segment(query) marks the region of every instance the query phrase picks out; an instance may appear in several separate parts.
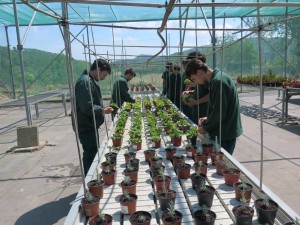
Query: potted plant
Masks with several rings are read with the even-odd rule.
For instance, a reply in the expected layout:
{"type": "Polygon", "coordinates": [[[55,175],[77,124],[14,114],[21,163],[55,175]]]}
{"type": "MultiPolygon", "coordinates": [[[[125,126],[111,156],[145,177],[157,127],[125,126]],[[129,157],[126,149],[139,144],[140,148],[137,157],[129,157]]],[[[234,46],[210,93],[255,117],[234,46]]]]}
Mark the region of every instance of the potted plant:
{"type": "Polygon", "coordinates": [[[213,145],[210,140],[210,137],[208,133],[206,133],[203,137],[202,143],[203,141],[202,148],[203,152],[209,155],[211,155],[211,154],[213,150],[213,145]]]}
{"type": "Polygon", "coordinates": [[[234,223],[237,225],[251,225],[252,223],[252,219],[254,214],[254,210],[249,206],[247,205],[247,201],[243,196],[240,200],[241,204],[242,205],[240,205],[233,207],[232,211],[235,217],[236,222],[234,223]]]}
{"type": "Polygon", "coordinates": [[[170,147],[165,148],[166,154],[166,159],[168,160],[172,160],[173,158],[173,156],[176,152],[176,148],[169,146],[170,147]]]}
{"type": "Polygon", "coordinates": [[[216,168],[216,170],[217,174],[221,176],[223,176],[223,170],[226,169],[226,165],[225,160],[221,160],[218,155],[216,158],[215,164],[216,168]]]}
{"type": "Polygon", "coordinates": [[[226,160],[226,169],[223,170],[223,175],[225,182],[225,184],[229,186],[233,186],[234,184],[238,182],[240,175],[240,170],[239,170],[235,168],[231,167],[231,165],[230,165],[228,160],[226,160]]]}
{"type": "Polygon", "coordinates": [[[117,162],[116,164],[117,153],[115,153],[120,150],[120,147],[115,147],[114,146],[113,151],[116,151],[114,152],[109,152],[105,154],[105,158],[110,161],[112,161],[116,166],[117,162]]]}
{"type": "Polygon", "coordinates": [[[208,154],[203,152],[200,148],[199,150],[196,151],[194,158],[195,162],[201,161],[207,163],[208,159],[208,154]]]}
{"type": "Polygon", "coordinates": [[[129,159],[133,159],[136,158],[136,152],[131,152],[127,150],[126,150],[124,154],[125,160],[126,163],[129,159]]]}
{"type": "Polygon", "coordinates": [[[173,154],[173,158],[172,162],[173,160],[173,166],[175,170],[177,168],[175,167],[179,164],[182,164],[184,161],[184,156],[179,154],[175,154],[174,156],[173,154]]]}
{"type": "Polygon", "coordinates": [[[90,225],[112,225],[112,220],[113,220],[112,216],[108,214],[103,214],[100,209],[99,211],[98,214],[99,215],[95,215],[89,218],[88,223],[90,225]]]}
{"type": "Polygon", "coordinates": [[[120,184],[120,185],[122,189],[123,195],[126,191],[127,192],[131,194],[136,194],[136,187],[137,181],[133,180],[128,176],[125,176],[123,180],[120,184]]]}
{"type": "Polygon", "coordinates": [[[160,174],[154,177],[153,179],[156,189],[156,191],[159,191],[163,189],[163,187],[169,189],[170,187],[171,177],[164,174],[164,172],[160,171],[160,174]]]}
{"type": "Polygon", "coordinates": [[[199,172],[206,175],[207,174],[208,164],[204,162],[200,161],[196,162],[194,164],[195,173],[196,172],[199,170],[201,171],[199,172]]]}
{"type": "Polygon", "coordinates": [[[181,225],[182,217],[182,213],[177,210],[175,210],[175,202],[171,202],[169,205],[169,206],[166,211],[163,212],[161,216],[162,218],[163,225],[181,225]]]}
{"type": "Polygon", "coordinates": [[[151,137],[152,143],[152,147],[156,148],[160,148],[161,144],[161,139],[159,135],[154,135],[151,137]]]}
{"type": "Polygon", "coordinates": [[[158,175],[162,172],[164,172],[165,166],[162,165],[161,162],[158,162],[155,166],[151,166],[150,169],[151,173],[151,177],[153,178],[158,175]]]}
{"type": "Polygon", "coordinates": [[[107,170],[103,170],[102,173],[102,177],[104,181],[105,186],[106,185],[110,185],[115,184],[115,171],[114,169],[110,170],[111,169],[105,169],[107,170]]]}
{"type": "Polygon", "coordinates": [[[122,143],[122,139],[123,135],[119,133],[115,132],[112,137],[111,136],[112,142],[114,147],[120,147],[122,143]]]}
{"type": "Polygon", "coordinates": [[[205,204],[206,205],[210,208],[211,208],[213,201],[214,194],[215,192],[215,188],[211,186],[207,185],[206,186],[204,181],[200,186],[194,186],[196,187],[197,199],[198,197],[198,202],[200,206],[205,204]]]}
{"type": "Polygon", "coordinates": [[[184,162],[181,164],[177,164],[176,168],[177,172],[177,174],[178,178],[183,179],[188,179],[190,177],[190,173],[191,165],[184,162]]]}
{"type": "Polygon", "coordinates": [[[197,225],[214,225],[214,223],[216,219],[216,214],[212,211],[205,205],[203,205],[201,210],[198,210],[194,212],[194,216],[196,224],[197,225]]]}
{"type": "Polygon", "coordinates": [[[196,186],[201,186],[204,182],[204,185],[207,177],[205,174],[201,173],[200,167],[196,172],[190,175],[190,176],[192,183],[192,188],[195,189],[196,189],[196,186]]]}
{"type": "Polygon", "coordinates": [[[175,128],[172,128],[169,133],[170,138],[171,137],[173,145],[176,146],[181,146],[182,134],[182,133],[179,129],[175,128]]]}
{"type": "Polygon", "coordinates": [[[193,146],[196,145],[196,142],[198,134],[198,128],[197,126],[193,126],[188,130],[186,132],[186,136],[188,140],[189,144],[190,142],[192,146],[193,144],[193,146]]]}
{"type": "Polygon", "coordinates": [[[102,170],[106,170],[107,169],[111,170],[115,168],[115,163],[114,162],[109,159],[111,158],[107,158],[106,161],[102,162],[101,164],[102,170]]]}
{"type": "Polygon", "coordinates": [[[270,199],[269,198],[267,195],[264,195],[264,197],[259,199],[255,200],[254,204],[256,211],[259,223],[273,225],[275,220],[276,215],[278,210],[278,204],[274,201],[270,199]]]}
{"type": "Polygon", "coordinates": [[[128,160],[129,163],[126,164],[126,167],[124,171],[125,176],[127,176],[131,178],[133,180],[138,181],[138,168],[132,166],[128,160]]]}
{"type": "Polygon", "coordinates": [[[135,150],[141,150],[142,144],[142,139],[140,137],[136,137],[134,138],[130,138],[130,141],[132,145],[132,148],[135,150]]]}
{"type": "Polygon", "coordinates": [[[138,199],[137,195],[128,193],[129,192],[126,192],[120,196],[121,213],[124,214],[131,214],[135,212],[136,212],[136,207],[137,197],[138,199]]]}
{"type": "Polygon", "coordinates": [[[151,158],[150,159],[150,166],[155,166],[159,161],[161,165],[162,163],[162,157],[159,157],[156,152],[155,155],[151,158]]]}
{"type": "Polygon", "coordinates": [[[157,197],[159,201],[159,206],[160,204],[161,211],[163,211],[167,210],[168,206],[171,202],[175,202],[176,196],[176,191],[169,189],[165,187],[165,184],[163,184],[163,186],[162,190],[158,191],[157,192],[157,197]]]}
{"type": "Polygon", "coordinates": [[[83,213],[88,217],[93,216],[98,214],[99,208],[100,198],[97,196],[93,196],[92,193],[87,190],[85,194],[85,197],[81,199],[81,205],[83,213]]]}
{"type": "Polygon", "coordinates": [[[126,166],[130,164],[132,167],[139,169],[139,161],[141,161],[137,158],[131,158],[126,162],[126,166]]]}
{"type": "Polygon", "coordinates": [[[251,184],[242,182],[238,182],[234,184],[235,196],[235,197],[239,202],[242,197],[242,193],[244,193],[244,198],[248,201],[246,202],[250,202],[251,198],[251,195],[253,187],[251,184]]]}
{"type": "Polygon", "coordinates": [[[149,212],[143,211],[138,211],[134,212],[130,217],[129,220],[131,224],[132,225],[150,225],[151,219],[151,214],[149,212]]]}
{"type": "Polygon", "coordinates": [[[149,163],[150,163],[150,159],[154,157],[156,153],[155,150],[148,149],[150,150],[145,150],[144,153],[145,161],[149,163]]]}
{"type": "Polygon", "coordinates": [[[215,163],[217,156],[218,156],[220,160],[223,160],[224,156],[224,154],[225,153],[221,152],[221,148],[218,142],[218,139],[216,135],[215,139],[215,143],[214,150],[211,154],[210,156],[211,158],[212,165],[215,165],[215,163]]]}
{"type": "Polygon", "coordinates": [[[99,171],[97,167],[97,172],[96,179],[94,180],[89,181],[87,184],[88,187],[90,192],[95,196],[98,196],[101,200],[103,197],[103,188],[104,182],[101,178],[101,173],[100,175],[99,171]]]}

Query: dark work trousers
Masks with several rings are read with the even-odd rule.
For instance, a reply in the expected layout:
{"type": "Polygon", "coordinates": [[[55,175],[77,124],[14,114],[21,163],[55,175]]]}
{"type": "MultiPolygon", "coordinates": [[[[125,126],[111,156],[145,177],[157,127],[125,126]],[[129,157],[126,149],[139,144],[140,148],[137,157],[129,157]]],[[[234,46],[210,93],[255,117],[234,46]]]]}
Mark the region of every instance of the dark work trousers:
{"type": "Polygon", "coordinates": [[[222,139],[221,144],[221,146],[231,155],[232,155],[235,147],[236,141],[236,139],[231,139],[233,140],[225,140],[223,141],[222,139]]]}
{"type": "Polygon", "coordinates": [[[96,133],[95,135],[95,130],[92,130],[83,132],[79,132],[79,138],[83,148],[83,164],[85,177],[97,153],[97,141],[99,141],[98,128],[96,133]]]}

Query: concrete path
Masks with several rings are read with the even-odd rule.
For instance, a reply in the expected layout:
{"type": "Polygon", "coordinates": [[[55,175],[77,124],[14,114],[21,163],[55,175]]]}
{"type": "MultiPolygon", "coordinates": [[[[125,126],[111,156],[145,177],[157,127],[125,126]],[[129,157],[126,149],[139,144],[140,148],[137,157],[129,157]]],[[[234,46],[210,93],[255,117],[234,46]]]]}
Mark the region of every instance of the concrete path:
{"type": "MultiPolygon", "coordinates": [[[[74,134],[72,130],[70,117],[65,117],[62,104],[40,104],[40,118],[33,118],[34,124],[39,126],[41,141],[48,141],[48,145],[41,150],[30,153],[9,153],[10,148],[16,146],[16,128],[20,126],[26,126],[25,112],[22,108],[0,109],[0,200],[6,204],[0,211],[1,225],[22,225],[26,224],[35,225],[62,225],[73,201],[81,185],[81,181],[77,149],[74,134]]],[[[281,107],[280,102],[277,98],[277,92],[268,92],[265,96],[265,108],[267,108],[263,125],[264,129],[264,169],[263,178],[266,185],[295,211],[300,215],[300,176],[299,172],[300,162],[300,128],[299,124],[300,112],[300,97],[293,97],[289,106],[290,115],[294,116],[289,122],[283,125],[279,121],[281,107]],[[277,178],[281,179],[278,183],[277,178]]],[[[258,93],[242,93],[240,97],[244,133],[238,140],[234,156],[248,169],[259,178],[260,174],[260,124],[258,110],[259,97],[258,93]]],[[[105,134],[103,126],[100,136],[105,134]]],[[[109,116],[107,121],[111,121],[109,116]]]]}

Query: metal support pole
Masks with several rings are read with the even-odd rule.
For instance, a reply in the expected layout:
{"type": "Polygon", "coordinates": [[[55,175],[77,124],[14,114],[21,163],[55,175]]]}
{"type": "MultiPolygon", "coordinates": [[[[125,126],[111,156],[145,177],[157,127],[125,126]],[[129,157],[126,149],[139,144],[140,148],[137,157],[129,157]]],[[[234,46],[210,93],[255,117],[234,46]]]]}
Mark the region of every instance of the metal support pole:
{"type": "Polygon", "coordinates": [[[9,27],[5,26],[6,37],[7,43],[8,56],[9,62],[9,70],[11,77],[12,86],[13,94],[13,98],[16,99],[15,85],[14,80],[13,72],[12,67],[12,62],[10,49],[10,45],[8,33],[8,28],[9,27]]]}
{"type": "MultiPolygon", "coordinates": [[[[261,143],[261,150],[260,169],[260,187],[262,190],[263,176],[263,161],[264,151],[263,132],[263,97],[264,97],[263,92],[264,90],[263,91],[262,67],[262,56],[261,37],[261,30],[259,30],[257,34],[258,36],[258,40],[259,58],[259,67],[260,85],[260,125],[261,143]]],[[[260,10],[258,7],[257,12],[257,20],[258,24],[256,25],[260,26],[260,10]]],[[[258,1],[259,3],[259,0],[258,1]]]]}
{"type": "MultiPolygon", "coordinates": [[[[286,19],[285,24],[285,55],[284,70],[284,75],[286,79],[287,75],[287,59],[288,55],[287,50],[288,52],[288,29],[287,25],[288,21],[286,19]]],[[[285,17],[288,18],[288,7],[286,7],[286,11],[285,15],[286,13],[285,17]]],[[[288,0],[285,1],[288,2],[288,0]]]]}
{"type": "Polygon", "coordinates": [[[38,118],[39,116],[39,110],[38,103],[35,104],[36,117],[38,118]]]}
{"type": "Polygon", "coordinates": [[[67,116],[67,112],[66,101],[66,96],[64,92],[62,95],[62,101],[64,108],[65,116],[67,116]]]}
{"type": "MultiPolygon", "coordinates": [[[[240,65],[241,69],[240,67],[241,75],[241,79],[243,76],[243,40],[242,40],[241,41],[241,58],[240,65]]],[[[241,17],[241,29],[243,29],[243,20],[241,17]]],[[[243,85],[241,83],[240,87],[240,91],[242,92],[243,91],[242,88],[243,85]]],[[[242,38],[243,36],[243,31],[241,31],[241,40],[242,38]]]]}
{"type": "Polygon", "coordinates": [[[23,57],[22,50],[23,50],[23,46],[21,44],[20,34],[19,27],[18,15],[17,8],[16,0],[13,0],[13,4],[15,21],[16,31],[18,44],[17,47],[19,55],[21,71],[23,88],[23,93],[24,97],[25,105],[27,120],[27,125],[30,126],[32,125],[32,120],[31,116],[30,107],[28,103],[28,99],[27,95],[25,73],[23,57]]]}
{"type": "MultiPolygon", "coordinates": [[[[215,7],[212,7],[212,27],[213,29],[212,34],[212,38],[213,54],[213,69],[215,69],[216,65],[216,33],[214,29],[215,29],[215,7]]],[[[216,2],[214,1],[216,0],[212,0],[212,3],[216,2]]]]}

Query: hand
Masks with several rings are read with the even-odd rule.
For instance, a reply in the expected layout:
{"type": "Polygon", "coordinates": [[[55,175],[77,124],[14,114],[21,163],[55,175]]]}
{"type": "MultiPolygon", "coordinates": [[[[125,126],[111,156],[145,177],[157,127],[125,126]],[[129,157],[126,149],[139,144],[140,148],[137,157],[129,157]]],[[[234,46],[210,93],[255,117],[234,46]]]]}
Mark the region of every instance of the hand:
{"type": "Polygon", "coordinates": [[[109,114],[113,112],[115,110],[111,107],[109,106],[106,106],[103,110],[105,114],[109,114]]]}
{"type": "Polygon", "coordinates": [[[193,91],[186,90],[188,91],[183,91],[182,94],[182,96],[188,95],[189,94],[193,92],[193,91]]]}
{"type": "Polygon", "coordinates": [[[200,126],[202,126],[205,121],[207,121],[207,117],[203,117],[199,119],[198,124],[200,126]]]}
{"type": "Polygon", "coordinates": [[[198,132],[201,134],[205,134],[206,132],[203,127],[204,126],[199,126],[198,128],[198,132]]]}

